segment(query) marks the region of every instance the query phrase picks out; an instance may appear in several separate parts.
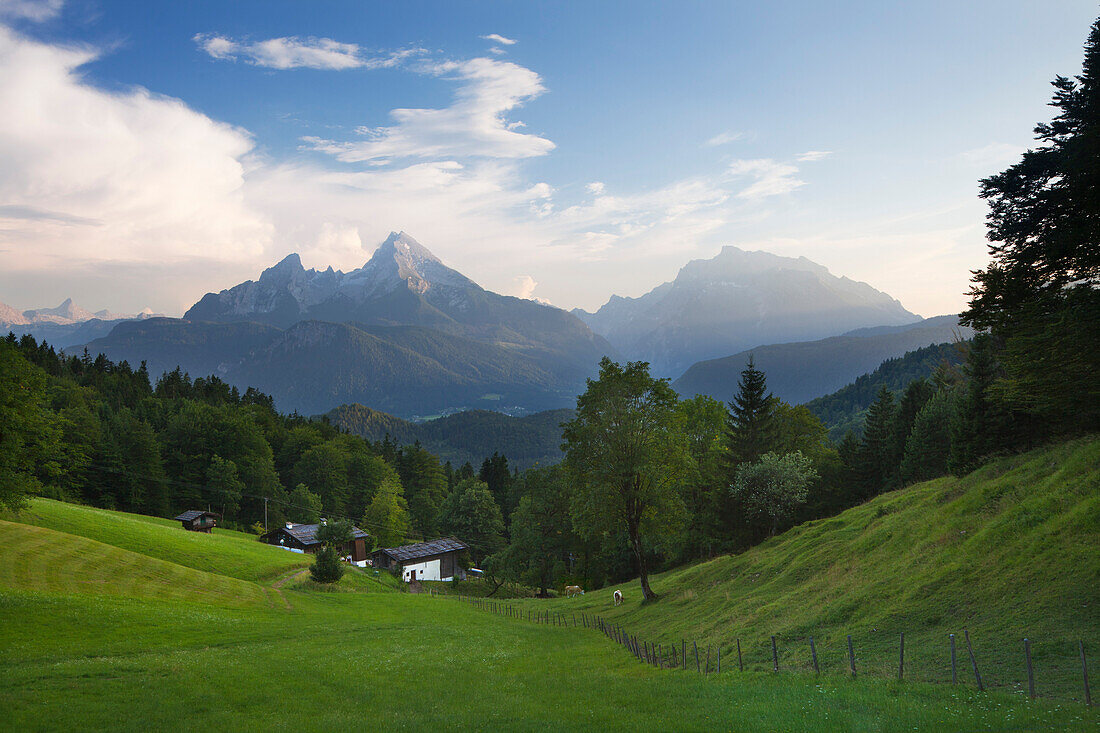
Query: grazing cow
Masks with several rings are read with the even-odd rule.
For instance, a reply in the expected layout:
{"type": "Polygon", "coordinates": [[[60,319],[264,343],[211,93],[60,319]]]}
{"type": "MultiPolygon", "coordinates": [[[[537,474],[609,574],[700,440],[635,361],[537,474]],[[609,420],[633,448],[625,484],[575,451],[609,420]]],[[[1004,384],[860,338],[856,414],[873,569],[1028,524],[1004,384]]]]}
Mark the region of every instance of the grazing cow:
{"type": "Polygon", "coordinates": [[[580,586],[574,585],[570,585],[565,587],[565,592],[569,597],[573,597],[577,595],[584,595],[584,590],[580,586]]]}
{"type": "Polygon", "coordinates": [[[621,590],[615,590],[613,595],[614,599],[614,605],[616,606],[620,605],[623,601],[623,596],[621,590]]]}

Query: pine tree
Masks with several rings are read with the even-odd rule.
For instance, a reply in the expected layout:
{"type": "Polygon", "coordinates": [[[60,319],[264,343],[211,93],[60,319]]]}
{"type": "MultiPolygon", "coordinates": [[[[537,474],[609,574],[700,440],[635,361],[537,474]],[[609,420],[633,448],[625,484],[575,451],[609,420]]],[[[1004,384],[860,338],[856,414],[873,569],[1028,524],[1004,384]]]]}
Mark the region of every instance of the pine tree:
{"type": "Polygon", "coordinates": [[[750,355],[746,369],[742,371],[737,394],[729,404],[729,415],[727,423],[728,466],[732,474],[738,464],[756,462],[769,449],[773,431],[773,424],[777,401],[767,389],[765,372],[755,368],[753,356],[750,355]]]}
{"type": "Polygon", "coordinates": [[[884,385],[880,389],[874,403],[869,407],[857,459],[857,471],[864,498],[873,496],[892,487],[899,461],[894,434],[894,426],[897,409],[892,392],[884,385]]]}

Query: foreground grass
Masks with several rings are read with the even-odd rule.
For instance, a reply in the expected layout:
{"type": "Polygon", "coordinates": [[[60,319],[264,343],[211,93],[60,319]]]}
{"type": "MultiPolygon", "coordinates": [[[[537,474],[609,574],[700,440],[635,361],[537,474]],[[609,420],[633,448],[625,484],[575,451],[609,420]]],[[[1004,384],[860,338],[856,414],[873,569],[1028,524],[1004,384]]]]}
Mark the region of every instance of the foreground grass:
{"type": "Polygon", "coordinates": [[[507,621],[472,609],[456,600],[394,593],[311,593],[287,591],[295,610],[223,608],[200,603],[0,591],[0,644],[6,660],[0,679],[0,707],[6,712],[1,726],[12,730],[193,728],[234,729],[414,729],[599,730],[653,727],[663,730],[826,731],[1091,729],[1100,722],[1093,712],[929,685],[759,674],[719,678],[669,673],[645,667],[595,633],[507,621]]]}
{"type": "Polygon", "coordinates": [[[1094,681],[1100,676],[1100,442],[1094,437],[998,461],[962,479],[946,478],[895,491],[829,519],[804,524],[741,555],[720,558],[651,577],[658,602],[642,605],[636,581],[569,599],[517,602],[518,607],[602,615],[653,643],[709,647],[716,658],[720,647],[724,670],[734,669],[739,638],[746,668],[761,671],[772,669],[771,635],[776,635],[781,670],[813,671],[808,639],[813,635],[823,671],[842,673],[847,669],[846,635],[852,634],[859,673],[897,678],[900,634],[904,632],[907,679],[951,682],[949,632],[957,635],[960,682],[974,684],[962,632],[969,630],[984,684],[1018,693],[1027,689],[1022,638],[1031,638],[1038,694],[1076,701],[1083,699],[1078,640],[1084,640],[1094,681]],[[615,609],[610,596],[616,588],[623,590],[627,602],[615,609]]]}

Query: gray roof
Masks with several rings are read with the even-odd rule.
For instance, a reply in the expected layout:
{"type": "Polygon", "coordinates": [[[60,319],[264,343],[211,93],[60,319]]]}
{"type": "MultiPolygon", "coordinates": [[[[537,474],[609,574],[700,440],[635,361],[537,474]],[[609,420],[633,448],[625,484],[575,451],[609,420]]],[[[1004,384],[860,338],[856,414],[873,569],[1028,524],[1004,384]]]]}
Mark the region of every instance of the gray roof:
{"type": "Polygon", "coordinates": [[[437,540],[401,546],[394,548],[384,548],[380,550],[395,560],[404,561],[441,554],[451,551],[456,551],[468,549],[467,545],[454,538],[443,538],[437,540]]]}
{"type": "MultiPolygon", "coordinates": [[[[291,528],[286,527],[278,528],[274,532],[282,531],[291,536],[302,544],[307,546],[320,543],[316,538],[317,532],[322,525],[318,524],[295,524],[291,528]]],[[[352,539],[364,539],[370,536],[356,527],[352,527],[352,539]]]]}
{"type": "Polygon", "coordinates": [[[216,513],[197,510],[189,510],[184,512],[175,518],[176,521],[190,521],[202,516],[207,515],[217,517],[216,513]]]}

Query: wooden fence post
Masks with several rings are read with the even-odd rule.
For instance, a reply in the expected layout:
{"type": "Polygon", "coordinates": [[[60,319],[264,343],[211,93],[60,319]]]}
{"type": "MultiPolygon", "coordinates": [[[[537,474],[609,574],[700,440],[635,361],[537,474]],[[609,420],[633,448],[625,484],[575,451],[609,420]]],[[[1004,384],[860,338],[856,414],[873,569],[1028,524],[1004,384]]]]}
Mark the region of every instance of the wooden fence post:
{"type": "Polygon", "coordinates": [[[957,684],[957,670],[956,647],[955,635],[949,633],[951,656],[952,682],[953,686],[957,684]]]}
{"type": "Polygon", "coordinates": [[[809,639],[813,665],[814,667],[815,673],[819,673],[819,669],[815,646],[814,641],[812,635],[809,639]]]}
{"type": "Polygon", "coordinates": [[[771,639],[773,654],[773,672],[779,672],[777,650],[776,637],[773,635],[771,639]]]}
{"type": "Polygon", "coordinates": [[[1079,648],[1081,660],[1084,686],[1085,700],[1087,706],[1091,707],[1092,703],[1089,685],[1088,676],[1087,665],[1084,645],[1082,640],[1079,640],[1079,648]]]}
{"type": "Polygon", "coordinates": [[[686,640],[682,640],[682,652],[681,657],[682,663],[682,667],[685,671],[687,669],[686,664],[686,640]]]}
{"type": "Polygon", "coordinates": [[[1029,698],[1033,699],[1036,697],[1034,676],[1030,648],[1030,642],[1028,638],[1023,638],[1024,646],[1026,667],[1028,682],[1028,690],[1029,698]]]}
{"type": "Polygon", "coordinates": [[[899,671],[898,678],[900,682],[903,678],[904,660],[904,632],[901,632],[900,636],[899,655],[899,671]]]}
{"type": "Polygon", "coordinates": [[[984,687],[982,681],[976,662],[976,660],[968,634],[968,630],[964,629],[964,638],[966,642],[971,663],[979,691],[984,691],[984,687]]]}
{"type": "Polygon", "coordinates": [[[848,653],[851,673],[854,678],[856,675],[856,667],[855,663],[854,654],[851,635],[847,635],[848,653]]]}
{"type": "Polygon", "coordinates": [[[716,674],[721,674],[721,647],[720,642],[716,647],[716,674]]]}
{"type": "Polygon", "coordinates": [[[739,671],[743,672],[743,664],[741,648],[738,637],[736,640],[737,653],[738,657],[739,671]]]}
{"type": "Polygon", "coordinates": [[[710,651],[710,647],[708,643],[707,649],[706,660],[704,670],[704,676],[709,675],[710,651]]]}
{"type": "Polygon", "coordinates": [[[697,673],[701,671],[701,667],[700,662],[698,650],[697,643],[693,640],[694,655],[697,666],[697,673]]]}

